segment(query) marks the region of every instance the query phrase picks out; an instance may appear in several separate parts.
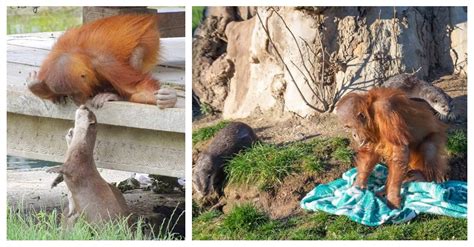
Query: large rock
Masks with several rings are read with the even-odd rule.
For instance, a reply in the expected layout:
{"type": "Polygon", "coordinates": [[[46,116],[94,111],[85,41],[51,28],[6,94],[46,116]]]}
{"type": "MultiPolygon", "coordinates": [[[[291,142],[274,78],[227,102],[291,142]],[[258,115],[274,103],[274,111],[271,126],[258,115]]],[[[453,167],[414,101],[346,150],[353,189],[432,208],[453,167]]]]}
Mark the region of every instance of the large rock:
{"type": "Polygon", "coordinates": [[[283,7],[277,8],[259,7],[251,9],[240,8],[213,10],[204,23],[204,27],[212,20],[218,23],[211,28],[203,29],[193,45],[193,63],[198,65],[193,71],[193,89],[203,102],[222,112],[224,118],[242,118],[258,112],[266,112],[271,111],[283,113],[291,112],[305,117],[316,112],[314,108],[322,112],[331,111],[337,99],[349,91],[369,88],[382,82],[390,76],[404,72],[418,71],[418,77],[427,80],[435,79],[443,75],[455,73],[466,73],[467,53],[467,10],[462,7],[438,7],[434,8],[416,7],[283,7]],[[211,59],[201,51],[199,45],[210,40],[208,33],[214,33],[212,37],[219,37],[218,42],[222,50],[211,59]],[[318,98],[314,93],[317,89],[316,85],[320,85],[321,91],[318,98]],[[270,40],[265,30],[269,31],[270,40]],[[258,19],[257,12],[263,23],[258,19]],[[321,48],[325,49],[324,56],[321,48]]]}

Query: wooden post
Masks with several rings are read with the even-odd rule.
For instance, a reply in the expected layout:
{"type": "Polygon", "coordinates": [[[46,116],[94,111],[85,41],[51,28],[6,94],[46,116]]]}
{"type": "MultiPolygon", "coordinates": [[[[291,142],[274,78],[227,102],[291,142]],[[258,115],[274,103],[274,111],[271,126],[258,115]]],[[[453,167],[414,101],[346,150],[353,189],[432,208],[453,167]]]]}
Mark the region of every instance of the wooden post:
{"type": "Polygon", "coordinates": [[[156,14],[156,10],[152,9],[148,9],[147,7],[83,7],[83,23],[87,23],[90,22],[106,17],[123,14],[137,13],[146,14],[156,14]]]}
{"type": "Polygon", "coordinates": [[[145,14],[157,14],[159,17],[159,23],[160,33],[162,38],[169,37],[185,37],[185,14],[184,10],[178,9],[160,9],[158,10],[145,7],[83,7],[83,23],[94,21],[101,18],[122,14],[138,13],[145,14]]]}

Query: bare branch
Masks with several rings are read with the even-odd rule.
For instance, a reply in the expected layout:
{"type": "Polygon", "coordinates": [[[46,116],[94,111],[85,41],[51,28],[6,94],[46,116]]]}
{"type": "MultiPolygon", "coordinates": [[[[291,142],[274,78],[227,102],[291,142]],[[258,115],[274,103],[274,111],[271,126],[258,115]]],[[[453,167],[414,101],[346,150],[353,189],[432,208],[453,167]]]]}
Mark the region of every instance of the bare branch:
{"type": "Polygon", "coordinates": [[[298,71],[303,75],[305,79],[305,82],[311,90],[313,94],[317,97],[318,100],[322,102],[323,100],[321,98],[319,93],[315,92],[311,86],[310,87],[309,82],[308,80],[304,75],[303,71],[292,61],[291,62],[295,68],[297,68],[298,71]]]}
{"type": "MultiPolygon", "coordinates": [[[[288,73],[290,77],[298,92],[307,106],[311,108],[320,113],[322,113],[326,111],[324,110],[312,105],[308,102],[303,94],[300,89],[297,83],[288,66],[285,62],[274,42],[267,27],[264,24],[258,11],[257,10],[256,14],[261,25],[269,40],[269,41],[272,45],[273,46],[276,53],[281,62],[282,62],[285,69],[288,73]]],[[[277,12],[273,8],[273,13],[277,12]]]]}
{"type": "Polygon", "coordinates": [[[313,82],[315,82],[316,81],[312,74],[307,67],[305,61],[304,56],[301,50],[300,46],[296,37],[287,24],[283,17],[272,7],[269,8],[278,16],[284,25],[287,30],[291,35],[293,39],[294,40],[301,58],[303,66],[308,74],[308,75],[313,82]]]}

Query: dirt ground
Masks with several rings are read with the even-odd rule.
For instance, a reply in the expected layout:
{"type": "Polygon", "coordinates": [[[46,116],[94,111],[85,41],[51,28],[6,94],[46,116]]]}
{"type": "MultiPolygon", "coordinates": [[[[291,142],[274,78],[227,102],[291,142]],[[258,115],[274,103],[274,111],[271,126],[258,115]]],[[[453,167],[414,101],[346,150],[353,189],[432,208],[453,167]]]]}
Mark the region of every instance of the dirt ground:
{"type": "MultiPolygon", "coordinates": [[[[346,134],[341,131],[341,127],[333,114],[316,114],[309,118],[305,119],[293,114],[287,114],[277,119],[272,113],[267,113],[256,116],[240,119],[233,119],[236,121],[241,121],[246,123],[253,127],[260,139],[265,142],[277,144],[281,144],[301,141],[313,138],[320,135],[327,136],[345,136],[346,134]]],[[[444,76],[432,83],[442,89],[452,97],[454,106],[453,110],[458,117],[456,121],[450,123],[450,129],[467,128],[467,79],[455,76],[444,76]]],[[[220,115],[210,115],[193,121],[193,131],[207,126],[213,125],[222,120],[220,115]]]]}
{"type": "MultiPolygon", "coordinates": [[[[225,187],[225,197],[221,201],[223,211],[226,212],[236,205],[250,201],[261,207],[272,219],[282,219],[302,213],[299,202],[310,190],[320,183],[326,183],[340,177],[350,166],[335,164],[327,167],[325,172],[321,174],[294,174],[286,178],[280,186],[272,191],[261,191],[251,187],[225,187]]],[[[266,143],[281,144],[304,141],[320,136],[346,136],[333,114],[319,114],[306,119],[289,114],[277,119],[271,112],[242,119],[233,119],[237,121],[242,121],[253,127],[259,139],[266,143]]],[[[449,131],[456,129],[467,129],[467,79],[456,76],[445,76],[432,83],[441,88],[453,98],[454,111],[457,116],[456,120],[449,123],[449,131]]],[[[450,162],[452,169],[450,179],[467,180],[467,160],[462,157],[455,157],[450,162]]],[[[213,125],[222,120],[220,116],[212,115],[193,121],[193,130],[213,125]]],[[[203,147],[199,144],[197,148],[203,147]]]]}

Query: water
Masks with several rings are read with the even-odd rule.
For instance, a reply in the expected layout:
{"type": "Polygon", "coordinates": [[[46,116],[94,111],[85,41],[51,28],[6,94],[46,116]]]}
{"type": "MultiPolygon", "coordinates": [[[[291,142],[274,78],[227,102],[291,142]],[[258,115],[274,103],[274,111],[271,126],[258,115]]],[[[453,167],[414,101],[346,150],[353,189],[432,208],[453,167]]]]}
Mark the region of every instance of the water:
{"type": "Polygon", "coordinates": [[[49,167],[60,165],[62,164],[60,163],[52,162],[40,160],[29,159],[21,157],[7,155],[7,170],[29,170],[38,168],[49,167]]]}

